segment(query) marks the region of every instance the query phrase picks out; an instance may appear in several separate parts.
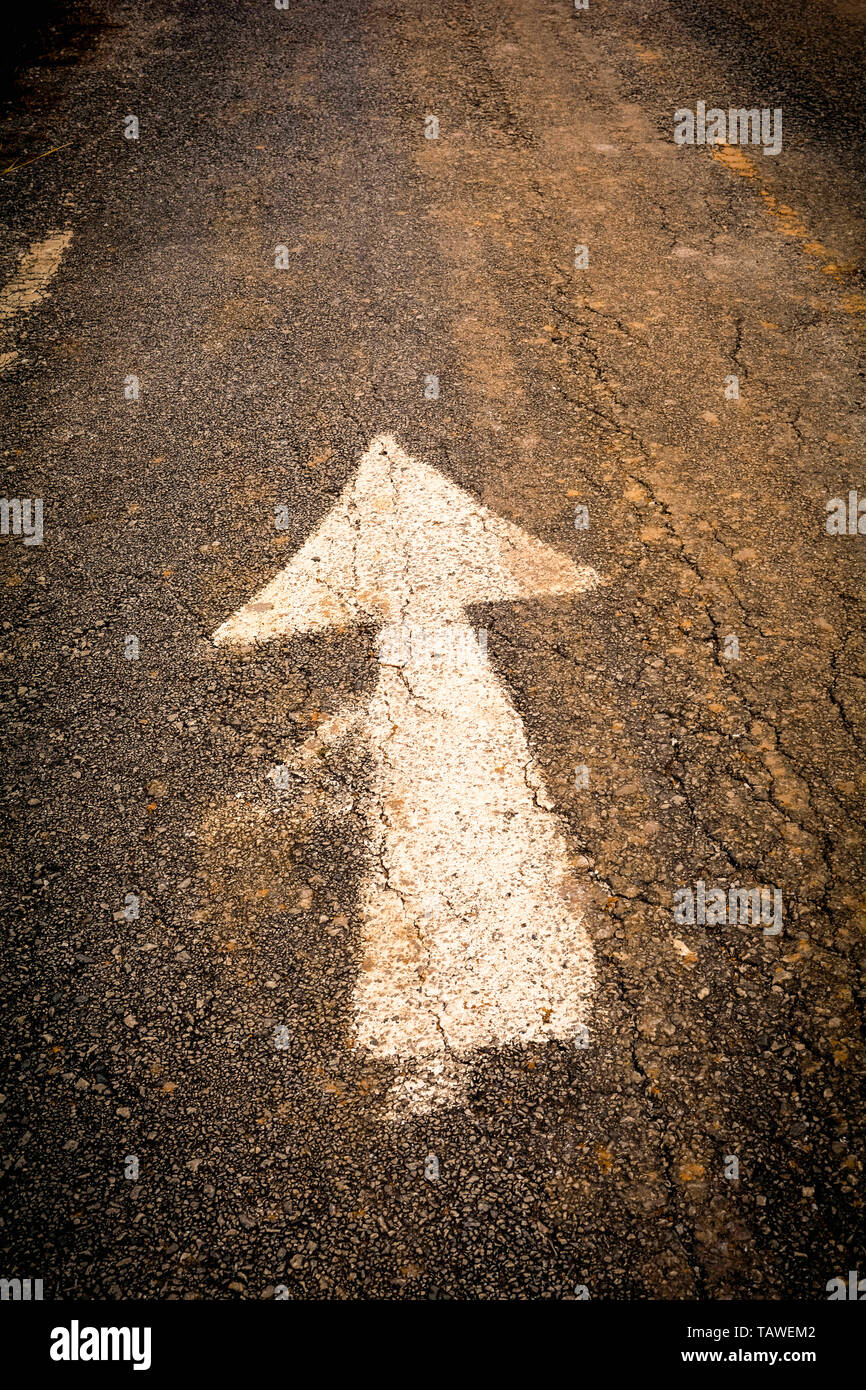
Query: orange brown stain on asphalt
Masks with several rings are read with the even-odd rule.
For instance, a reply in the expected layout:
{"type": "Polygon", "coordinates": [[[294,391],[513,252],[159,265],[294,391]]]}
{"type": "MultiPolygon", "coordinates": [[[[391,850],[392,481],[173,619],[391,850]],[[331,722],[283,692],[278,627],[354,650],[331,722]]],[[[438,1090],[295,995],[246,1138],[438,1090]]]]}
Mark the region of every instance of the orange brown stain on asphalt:
{"type": "MultiPolygon", "coordinates": [[[[856,267],[851,263],[838,261],[829,249],[813,237],[795,209],[782,202],[766,188],[761,188],[760,194],[765,209],[781,233],[800,242],[803,253],[821,263],[821,272],[843,288],[847,288],[850,276],[856,267]]],[[[751,180],[758,179],[758,169],[754,161],[737,146],[721,145],[713,149],[713,159],[738,176],[751,180]]],[[[851,293],[842,302],[843,311],[856,319],[866,313],[866,298],[858,293],[851,293]]]]}

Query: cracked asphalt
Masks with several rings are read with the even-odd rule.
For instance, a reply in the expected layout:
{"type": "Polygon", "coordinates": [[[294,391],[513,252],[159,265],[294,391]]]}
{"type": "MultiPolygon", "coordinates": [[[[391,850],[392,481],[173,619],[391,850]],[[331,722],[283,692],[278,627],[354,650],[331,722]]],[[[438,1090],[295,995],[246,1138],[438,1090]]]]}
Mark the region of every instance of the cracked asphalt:
{"type": "Polygon", "coordinates": [[[6,498],[44,498],[43,544],[0,535],[4,888],[1,1276],[42,1277],[46,1299],[554,1299],[824,1299],[828,1280],[866,1266],[863,1244],[860,958],[863,918],[864,536],[827,533],[827,502],[864,488],[862,390],[864,332],[863,7],[852,0],[699,5],[693,0],[438,0],[333,0],[206,7],[176,0],[85,0],[20,21],[0,110],[0,282],[33,275],[0,324],[6,498]],[[591,593],[473,604],[466,621],[487,631],[487,659],[515,711],[563,832],[596,965],[587,1047],[563,1037],[480,1049],[461,1101],[394,1120],[386,1103],[397,1065],[357,1043],[352,1005],[363,954],[360,902],[372,854],[364,801],[374,775],[367,749],[348,738],[306,758],[339,710],[371,701],[378,677],[375,623],[322,628],[241,651],[213,645],[213,633],[272,580],[329,514],[377,435],[388,434],[487,509],[603,579],[591,593]],[[783,109],[783,151],[674,144],[673,112],[698,104],[783,109]],[[784,929],[674,922],[674,892],[695,884],[781,890],[784,929]],[[298,774],[279,792],[271,774],[284,763],[298,774]],[[63,253],[43,284],[46,243],[63,253]]]}

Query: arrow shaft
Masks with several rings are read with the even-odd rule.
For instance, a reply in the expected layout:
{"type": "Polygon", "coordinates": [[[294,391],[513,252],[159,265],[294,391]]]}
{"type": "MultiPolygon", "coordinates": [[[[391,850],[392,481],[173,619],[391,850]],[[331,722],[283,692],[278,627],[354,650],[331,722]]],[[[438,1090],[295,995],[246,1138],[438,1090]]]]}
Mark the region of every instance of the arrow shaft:
{"type": "MultiPolygon", "coordinates": [[[[400,664],[382,664],[365,723],[376,766],[371,816],[372,867],[361,894],[364,955],[355,996],[355,1030],[358,1041],[377,1056],[414,1058],[440,1065],[482,1047],[570,1036],[581,1024],[593,978],[592,954],[585,929],[569,898],[567,849],[557,817],[550,811],[519,719],[468,624],[454,623],[443,634],[441,651],[466,655],[460,661],[413,650],[400,664]]],[[[385,629],[379,651],[400,650],[394,630],[385,629]]],[[[435,1079],[425,1090],[418,1108],[426,1108],[438,1099],[435,1079]]]]}

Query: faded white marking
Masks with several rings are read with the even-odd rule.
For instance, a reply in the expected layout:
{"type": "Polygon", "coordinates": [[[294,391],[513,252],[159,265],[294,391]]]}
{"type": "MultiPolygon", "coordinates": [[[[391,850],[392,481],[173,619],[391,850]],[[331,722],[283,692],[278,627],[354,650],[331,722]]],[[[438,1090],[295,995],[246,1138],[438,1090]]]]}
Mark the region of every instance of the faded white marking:
{"type": "Polygon", "coordinates": [[[360,735],[371,749],[376,774],[367,812],[371,840],[370,867],[361,892],[364,957],[353,1000],[356,1042],[381,1059],[409,1063],[395,1087],[394,1107],[421,1111],[460,1099],[470,1055],[481,1048],[575,1037],[584,1021],[594,976],[591,946],[574,902],[581,889],[569,878],[567,845],[515,711],[465,618],[467,604],[584,593],[599,577],[486,509],[431,467],[407,457],[389,435],[375,439],[337,505],[279,575],[214,633],[215,643],[253,643],[346,622],[380,621],[380,675],[369,704],[334,718],[305,746],[299,761],[315,761],[324,744],[360,735]],[[401,641],[405,626],[444,634],[443,651],[464,653],[461,662],[438,659],[401,641]]]}
{"type": "Polygon", "coordinates": [[[45,297],[52,279],[72,238],[72,230],[68,228],[62,231],[53,231],[40,241],[34,241],[20,259],[16,273],[0,291],[0,373],[16,361],[18,356],[13,341],[15,322],[20,316],[33,310],[45,297]]]}

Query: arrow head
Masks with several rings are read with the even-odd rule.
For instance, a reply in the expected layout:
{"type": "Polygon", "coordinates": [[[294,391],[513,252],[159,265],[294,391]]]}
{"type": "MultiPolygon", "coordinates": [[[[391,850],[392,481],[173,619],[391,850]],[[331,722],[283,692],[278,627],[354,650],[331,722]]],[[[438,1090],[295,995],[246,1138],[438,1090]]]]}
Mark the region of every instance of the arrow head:
{"type": "Polygon", "coordinates": [[[525,599],[541,595],[569,595],[584,592],[600,582],[594,569],[574,565],[570,559],[490,511],[432,467],[407,456],[390,435],[374,438],[355,476],[325,520],[278,575],[213,634],[214,643],[249,644],[336,625],[376,621],[381,624],[408,622],[432,628],[461,619],[466,606],[475,603],[525,599]]]}

